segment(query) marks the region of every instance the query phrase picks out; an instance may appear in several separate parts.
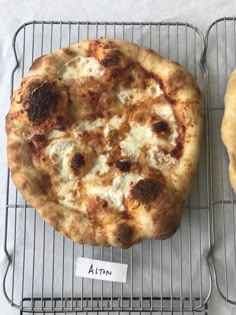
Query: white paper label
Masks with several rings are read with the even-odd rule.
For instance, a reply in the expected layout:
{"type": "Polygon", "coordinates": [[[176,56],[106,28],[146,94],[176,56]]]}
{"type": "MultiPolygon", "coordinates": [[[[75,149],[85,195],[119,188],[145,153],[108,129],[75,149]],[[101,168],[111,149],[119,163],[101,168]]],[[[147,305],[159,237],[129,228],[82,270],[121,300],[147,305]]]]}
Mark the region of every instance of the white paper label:
{"type": "Polygon", "coordinates": [[[119,282],[126,282],[128,265],[126,264],[114,263],[112,262],[96,260],[82,257],[78,257],[77,259],[76,268],[76,276],[87,278],[110,281],[119,282]]]}

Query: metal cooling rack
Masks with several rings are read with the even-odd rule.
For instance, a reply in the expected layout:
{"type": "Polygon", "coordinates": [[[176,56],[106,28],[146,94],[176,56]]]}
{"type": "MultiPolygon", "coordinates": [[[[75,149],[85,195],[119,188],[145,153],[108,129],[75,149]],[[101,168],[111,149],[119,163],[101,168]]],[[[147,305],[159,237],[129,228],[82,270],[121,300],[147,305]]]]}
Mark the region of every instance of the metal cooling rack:
{"type": "Polygon", "coordinates": [[[214,22],[209,28],[206,37],[207,46],[205,51],[209,78],[209,122],[211,127],[210,144],[211,185],[212,214],[214,251],[213,249],[213,267],[215,284],[221,296],[227,301],[236,305],[236,197],[229,182],[228,169],[229,159],[225,148],[222,142],[220,133],[221,123],[224,111],[224,97],[228,80],[231,73],[236,64],[236,18],[222,18],[214,22]]]}
{"type": "MultiPolygon", "coordinates": [[[[171,239],[163,241],[147,240],[127,250],[79,245],[63,237],[48,226],[34,210],[28,205],[17,191],[9,176],[7,182],[5,248],[9,262],[4,279],[4,292],[11,305],[18,308],[22,312],[40,312],[44,314],[49,312],[96,312],[150,312],[154,311],[168,314],[200,312],[206,314],[207,310],[206,304],[211,294],[212,284],[208,263],[208,255],[211,243],[208,184],[209,163],[208,158],[208,112],[205,108],[205,123],[200,161],[192,191],[187,203],[180,228],[171,239]],[[83,256],[128,264],[128,279],[126,284],[112,283],[88,279],[82,279],[75,276],[75,261],[77,256],[83,256]]],[[[13,46],[17,63],[12,74],[12,92],[19,84],[20,80],[27,72],[34,59],[39,56],[88,38],[116,38],[125,39],[155,50],[163,55],[180,63],[194,75],[202,91],[207,83],[200,66],[200,60],[204,45],[203,37],[196,27],[183,23],[99,23],[77,22],[42,22],[34,21],[22,25],[14,35],[13,46]]]]}

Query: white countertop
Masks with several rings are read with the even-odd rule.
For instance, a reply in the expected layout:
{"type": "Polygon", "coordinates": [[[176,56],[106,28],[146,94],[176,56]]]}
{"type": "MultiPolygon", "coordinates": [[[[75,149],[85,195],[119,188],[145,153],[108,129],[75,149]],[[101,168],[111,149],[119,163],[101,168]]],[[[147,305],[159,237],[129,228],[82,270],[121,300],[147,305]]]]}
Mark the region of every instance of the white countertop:
{"type": "MultiPolygon", "coordinates": [[[[81,0],[59,0],[52,2],[44,0],[25,1],[9,0],[0,0],[0,73],[0,89],[1,93],[0,120],[1,139],[0,146],[0,168],[1,172],[0,189],[1,194],[0,199],[0,220],[1,224],[0,235],[0,283],[2,283],[2,278],[7,264],[7,260],[3,251],[5,199],[6,183],[6,138],[4,129],[5,121],[5,116],[8,110],[9,105],[11,73],[12,69],[15,64],[11,43],[14,33],[19,26],[25,22],[33,20],[97,21],[145,21],[149,22],[172,21],[178,21],[187,22],[196,25],[204,34],[209,26],[215,19],[226,16],[236,16],[236,1],[214,0],[210,0],[206,1],[202,0],[195,1],[178,0],[174,1],[168,0],[163,1],[145,0],[81,0]]],[[[213,295],[209,303],[209,315],[236,314],[236,308],[223,302],[214,289],[213,295]]],[[[9,314],[19,314],[19,311],[11,307],[5,299],[2,290],[0,290],[0,312],[2,315],[9,314]]]]}

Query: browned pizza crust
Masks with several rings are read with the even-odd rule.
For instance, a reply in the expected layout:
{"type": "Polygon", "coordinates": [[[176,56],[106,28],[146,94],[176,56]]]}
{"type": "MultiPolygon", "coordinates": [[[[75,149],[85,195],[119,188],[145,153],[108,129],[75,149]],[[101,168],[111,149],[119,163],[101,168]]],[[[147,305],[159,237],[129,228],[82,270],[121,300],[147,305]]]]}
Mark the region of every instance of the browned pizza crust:
{"type": "Polygon", "coordinates": [[[185,201],[189,192],[199,156],[202,121],[201,96],[193,77],[179,65],[162,57],[153,51],[124,41],[106,39],[93,41],[88,40],[73,46],[39,58],[33,64],[27,77],[23,78],[20,88],[15,91],[6,121],[8,162],[13,180],[21,193],[39,212],[45,220],[57,230],[74,241],[87,244],[108,245],[126,248],[148,237],[163,239],[170,237],[178,228],[185,201]],[[76,122],[86,119],[92,120],[101,117],[107,122],[112,115],[124,115],[126,121],[145,121],[160,138],[166,140],[169,130],[173,127],[164,121],[157,121],[157,116],[149,114],[154,101],[148,98],[146,103],[139,100],[138,105],[128,109],[122,104],[117,104],[117,98],[112,91],[129,89],[138,86],[143,92],[151,81],[157,82],[164,94],[156,98],[154,102],[167,103],[172,106],[178,135],[174,140],[176,145],[165,156],[175,159],[175,164],[157,169],[150,166],[145,158],[145,147],[141,153],[137,162],[132,164],[129,159],[122,160],[119,145],[131,130],[124,121],[120,130],[109,132],[109,140],[113,148],[110,152],[108,163],[110,169],[108,175],[99,176],[94,182],[101,180],[105,188],[112,185],[115,177],[128,172],[132,175],[139,174],[142,178],[134,182],[130,182],[128,194],[123,203],[124,211],[119,211],[113,206],[107,204],[106,200],[98,196],[87,198],[82,184],[96,159],[103,154],[105,143],[99,133],[83,133],[79,141],[89,144],[81,147],[69,161],[70,173],[67,179],[78,177],[78,186],[74,194],[78,201],[74,207],[63,205],[55,188],[61,182],[55,180],[54,175],[60,172],[42,153],[52,143],[48,135],[56,129],[66,138],[76,122]],[[103,69],[103,76],[99,79],[90,76],[88,80],[75,80],[78,56],[96,58],[103,69]],[[85,200],[86,210],[78,205],[85,200]]]}
{"type": "Polygon", "coordinates": [[[225,107],[224,114],[221,127],[221,134],[223,142],[226,147],[229,157],[230,161],[229,166],[229,174],[231,185],[236,193],[236,144],[235,137],[236,115],[236,70],[234,70],[231,75],[228,83],[224,101],[225,101],[225,107]]]}

